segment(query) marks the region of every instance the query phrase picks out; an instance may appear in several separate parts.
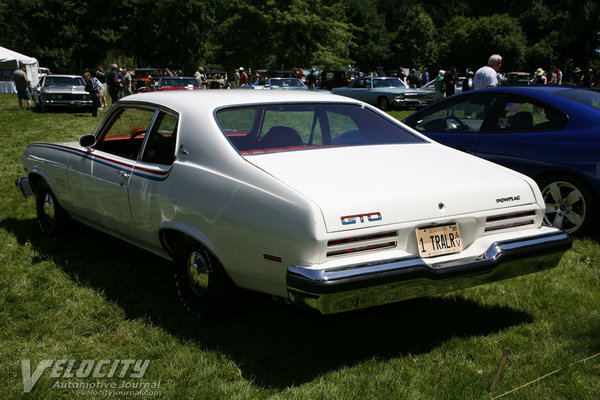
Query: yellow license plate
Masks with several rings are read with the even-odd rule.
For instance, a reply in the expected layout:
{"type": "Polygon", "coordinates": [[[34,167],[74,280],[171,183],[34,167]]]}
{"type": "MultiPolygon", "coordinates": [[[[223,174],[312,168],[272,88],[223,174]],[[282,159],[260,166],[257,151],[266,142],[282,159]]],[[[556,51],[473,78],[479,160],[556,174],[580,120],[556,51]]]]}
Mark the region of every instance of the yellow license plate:
{"type": "Polygon", "coordinates": [[[419,252],[420,257],[429,257],[455,253],[462,250],[462,242],[458,224],[451,224],[447,225],[423,228],[420,228],[416,230],[419,252]]]}

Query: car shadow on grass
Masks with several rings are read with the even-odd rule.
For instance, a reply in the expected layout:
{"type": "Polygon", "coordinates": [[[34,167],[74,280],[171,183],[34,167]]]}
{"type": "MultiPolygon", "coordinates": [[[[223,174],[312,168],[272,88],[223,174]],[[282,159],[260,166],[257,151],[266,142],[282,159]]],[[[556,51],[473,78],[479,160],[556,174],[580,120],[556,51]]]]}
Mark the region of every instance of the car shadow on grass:
{"type": "Polygon", "coordinates": [[[509,327],[531,322],[532,318],[530,314],[505,306],[483,305],[458,295],[410,300],[396,304],[330,316],[321,316],[298,311],[286,305],[273,302],[269,296],[246,292],[241,297],[243,311],[225,318],[208,320],[192,316],[184,312],[177,298],[170,263],[118,240],[77,224],[73,228],[73,232],[62,238],[46,238],[40,234],[35,220],[6,219],[0,222],[0,226],[15,235],[20,244],[30,243],[40,255],[33,263],[51,260],[78,283],[100,291],[124,310],[128,319],[141,318],[150,321],[175,337],[196,343],[203,350],[218,352],[235,362],[245,378],[262,387],[279,389],[312,381],[321,375],[371,359],[386,359],[426,353],[454,337],[473,337],[493,334],[509,327]]]}

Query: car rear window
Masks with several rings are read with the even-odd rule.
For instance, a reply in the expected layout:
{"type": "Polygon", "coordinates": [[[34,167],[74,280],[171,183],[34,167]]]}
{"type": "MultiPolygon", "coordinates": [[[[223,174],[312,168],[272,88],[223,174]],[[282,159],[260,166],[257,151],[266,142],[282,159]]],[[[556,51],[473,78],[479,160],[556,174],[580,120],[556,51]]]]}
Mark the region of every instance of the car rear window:
{"type": "Polygon", "coordinates": [[[591,89],[590,90],[582,89],[578,89],[576,90],[567,90],[555,93],[557,95],[566,98],[591,107],[600,110],[600,91],[591,89]]]}
{"type": "Polygon", "coordinates": [[[216,114],[217,121],[223,133],[240,153],[244,155],[259,154],[268,152],[302,150],[329,147],[413,143],[425,141],[404,128],[396,122],[360,105],[332,104],[279,104],[277,105],[261,105],[220,109],[216,114]]]}

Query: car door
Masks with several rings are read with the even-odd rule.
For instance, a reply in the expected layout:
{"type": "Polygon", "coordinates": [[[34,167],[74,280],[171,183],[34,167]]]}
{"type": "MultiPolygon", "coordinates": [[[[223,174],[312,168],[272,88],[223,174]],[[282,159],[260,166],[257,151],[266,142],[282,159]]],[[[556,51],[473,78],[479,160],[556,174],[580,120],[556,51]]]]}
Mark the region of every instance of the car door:
{"type": "Polygon", "coordinates": [[[148,129],[155,116],[155,109],[151,107],[121,107],[112,112],[97,135],[97,140],[91,151],[72,158],[68,170],[68,177],[70,196],[74,203],[74,212],[78,217],[103,230],[124,236],[130,235],[132,230],[132,219],[129,202],[128,189],[132,173],[148,129]]]}
{"type": "Polygon", "coordinates": [[[133,226],[135,230],[135,240],[146,246],[160,251],[159,232],[163,221],[172,218],[176,211],[172,198],[176,190],[186,190],[181,187],[173,188],[169,179],[171,174],[176,155],[177,144],[178,114],[172,111],[160,109],[157,114],[141,153],[129,179],[129,197],[133,226]]]}
{"type": "Polygon", "coordinates": [[[372,78],[360,78],[355,80],[351,89],[346,92],[351,97],[363,101],[368,102],[370,97],[371,87],[372,78]]]}
{"type": "Polygon", "coordinates": [[[495,114],[490,117],[476,153],[477,155],[531,176],[535,176],[539,173],[548,169],[548,162],[558,162],[564,135],[562,131],[568,120],[566,114],[554,107],[542,101],[525,96],[510,94],[506,94],[498,104],[495,114]]]}
{"type": "Polygon", "coordinates": [[[438,142],[465,152],[474,154],[478,152],[479,143],[488,124],[488,120],[497,104],[498,100],[501,96],[497,93],[483,92],[459,96],[450,100],[440,102],[407,118],[405,122],[410,126],[434,140],[438,142]]]}

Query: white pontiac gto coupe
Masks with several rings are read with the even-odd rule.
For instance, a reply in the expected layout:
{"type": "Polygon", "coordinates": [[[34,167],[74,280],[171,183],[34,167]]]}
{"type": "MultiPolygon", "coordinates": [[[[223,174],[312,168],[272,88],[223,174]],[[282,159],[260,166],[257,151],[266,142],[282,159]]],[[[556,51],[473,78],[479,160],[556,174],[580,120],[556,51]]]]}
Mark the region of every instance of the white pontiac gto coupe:
{"type": "Polygon", "coordinates": [[[572,240],[560,230],[542,225],[545,205],[536,183],[519,173],[432,142],[386,114],[360,101],[324,93],[276,91],[220,91],[153,93],[129,96],[115,103],[92,135],[83,135],[77,143],[38,143],[28,146],[24,154],[25,177],[16,181],[26,196],[34,195],[40,227],[45,234],[58,234],[66,230],[69,217],[174,261],[176,284],[185,307],[193,313],[208,314],[220,309],[232,296],[236,286],[266,293],[323,313],[334,313],[451,291],[555,267],[572,240]]]}

